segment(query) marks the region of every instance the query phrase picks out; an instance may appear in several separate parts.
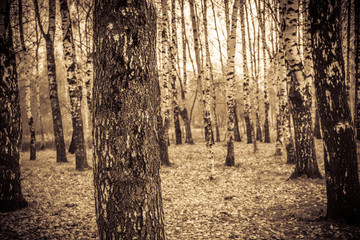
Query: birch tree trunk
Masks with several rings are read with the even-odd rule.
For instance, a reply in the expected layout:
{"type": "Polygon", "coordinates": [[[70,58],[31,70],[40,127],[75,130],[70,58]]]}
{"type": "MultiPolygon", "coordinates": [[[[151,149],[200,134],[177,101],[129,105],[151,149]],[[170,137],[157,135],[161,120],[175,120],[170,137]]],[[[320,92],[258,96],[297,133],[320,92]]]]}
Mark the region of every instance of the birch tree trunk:
{"type": "Polygon", "coordinates": [[[55,139],[55,144],[57,156],[57,162],[67,162],[65,146],[63,131],[62,118],[59,102],[57,85],[56,74],[56,68],[54,50],[55,26],[56,4],[56,0],[50,0],[49,3],[48,33],[45,33],[43,27],[41,23],[37,0],[34,0],[35,10],[40,30],[46,42],[47,67],[48,71],[49,91],[52,112],[54,133],[55,139]]]}
{"type": "Polygon", "coordinates": [[[227,166],[235,166],[234,147],[234,128],[235,114],[234,110],[235,102],[234,98],[235,78],[235,67],[234,63],[236,50],[236,38],[237,22],[239,7],[243,8],[243,2],[240,7],[240,0],[234,0],[233,11],[231,19],[231,28],[230,33],[227,40],[227,57],[228,55],[227,64],[227,70],[225,90],[226,100],[227,125],[227,154],[225,164],[227,166]]]}
{"type": "Polygon", "coordinates": [[[244,80],[243,84],[244,100],[244,115],[246,127],[247,143],[252,143],[252,139],[251,135],[252,130],[251,126],[250,111],[251,106],[250,101],[250,92],[249,88],[250,84],[250,77],[247,62],[247,51],[246,42],[245,35],[246,37],[245,30],[245,9],[246,5],[245,1],[241,3],[240,10],[240,22],[241,30],[242,46],[243,68],[243,76],[244,80]]]}
{"type": "Polygon", "coordinates": [[[100,239],[165,239],[161,192],[160,169],[160,152],[157,134],[157,118],[159,109],[157,64],[156,57],[156,11],[152,1],[127,2],[109,1],[105,2],[97,0],[94,6],[94,107],[93,117],[94,127],[94,176],[97,222],[100,239]]]}
{"type": "Polygon", "coordinates": [[[30,133],[30,160],[36,160],[36,141],[35,126],[34,119],[32,115],[31,96],[31,88],[30,84],[33,77],[30,72],[30,66],[28,65],[31,61],[30,51],[26,48],[24,37],[23,15],[22,4],[22,0],[19,0],[18,5],[18,9],[20,39],[22,49],[20,55],[21,62],[18,67],[22,69],[23,75],[23,79],[25,83],[25,100],[26,114],[28,122],[30,133]]]}
{"type": "Polygon", "coordinates": [[[269,116],[270,105],[269,96],[268,82],[267,69],[267,62],[266,51],[267,47],[266,38],[266,29],[265,25],[266,19],[266,9],[265,2],[261,6],[261,1],[259,0],[258,5],[258,17],[261,33],[262,50],[263,60],[264,83],[264,105],[265,109],[264,118],[264,142],[266,143],[270,143],[271,141],[270,137],[269,116]]]}
{"type": "Polygon", "coordinates": [[[172,97],[172,104],[174,121],[176,145],[181,144],[182,144],[182,140],[180,122],[179,115],[180,111],[178,103],[177,90],[176,84],[177,76],[177,69],[176,69],[178,53],[177,40],[176,18],[175,13],[176,4],[175,6],[175,0],[171,0],[171,40],[169,45],[170,55],[170,61],[171,69],[170,74],[171,76],[170,81],[172,97]]]}
{"type": "Polygon", "coordinates": [[[35,84],[36,106],[36,112],[39,119],[40,128],[41,140],[40,145],[40,149],[43,150],[45,149],[45,136],[44,131],[43,120],[41,112],[40,90],[39,81],[39,50],[41,39],[40,34],[39,36],[37,22],[35,22],[36,41],[35,60],[36,64],[36,68],[35,77],[36,75],[35,84]]]}
{"type": "Polygon", "coordinates": [[[287,75],[291,77],[289,95],[292,105],[292,112],[294,124],[296,151],[296,158],[297,160],[294,172],[290,177],[291,180],[304,174],[308,177],[313,178],[321,178],[316,159],[315,147],[313,133],[313,129],[311,113],[312,96],[311,89],[311,83],[304,73],[304,68],[299,54],[296,36],[298,12],[298,1],[290,1],[282,0],[280,3],[285,12],[283,21],[283,32],[285,55],[285,59],[287,67],[287,75]]]}
{"type": "Polygon", "coordinates": [[[73,125],[73,135],[75,152],[76,166],[76,170],[83,170],[89,168],[84,141],[84,136],[82,114],[81,105],[82,93],[81,84],[77,78],[76,74],[77,70],[75,47],[73,40],[72,28],[69,9],[67,4],[67,0],[60,0],[60,10],[62,23],[63,41],[63,49],[64,53],[65,67],[67,74],[67,80],[69,92],[71,108],[71,112],[73,125]]]}
{"type": "Polygon", "coordinates": [[[169,75],[168,52],[167,54],[168,46],[168,5],[167,0],[162,0],[161,3],[162,16],[161,17],[161,59],[162,67],[160,73],[160,78],[159,76],[160,83],[163,89],[163,93],[161,99],[161,109],[165,109],[163,111],[164,118],[161,116],[159,116],[161,123],[159,125],[160,129],[159,133],[160,155],[162,164],[169,166],[170,164],[168,153],[168,147],[169,139],[168,132],[170,123],[169,100],[168,81],[169,75]]]}
{"type": "Polygon", "coordinates": [[[327,200],[327,217],[334,219],[345,219],[352,222],[359,222],[360,216],[360,189],[358,171],[358,165],[356,149],[356,144],[352,122],[350,109],[347,98],[346,84],[344,62],[341,46],[341,22],[340,17],[341,1],[320,0],[322,1],[310,1],[309,5],[311,21],[311,31],[314,61],[316,93],[323,133],[324,145],[324,162],[326,178],[327,200]]]}
{"type": "Polygon", "coordinates": [[[198,83],[198,90],[200,94],[200,102],[202,105],[204,125],[206,134],[205,135],[206,144],[208,151],[208,157],[210,165],[210,181],[214,178],[215,173],[214,166],[214,154],[212,146],[213,145],[211,121],[210,112],[211,112],[210,101],[210,83],[209,72],[207,71],[205,75],[206,76],[205,83],[205,88],[202,83],[204,72],[203,66],[200,59],[199,37],[198,30],[198,24],[196,20],[194,0],[189,0],[190,8],[190,13],[192,22],[194,41],[194,46],[196,62],[198,74],[197,85],[198,83]]]}
{"type": "Polygon", "coordinates": [[[0,51],[0,138],[0,212],[5,212],[17,210],[26,207],[28,204],[24,198],[21,191],[20,170],[19,160],[20,156],[19,152],[21,144],[21,124],[18,82],[16,68],[16,61],[13,46],[13,41],[12,30],[10,24],[10,0],[0,1],[0,44],[2,47],[0,51]]]}
{"type": "Polygon", "coordinates": [[[182,81],[180,79],[180,83],[182,82],[181,87],[181,98],[179,106],[180,108],[180,116],[182,117],[185,127],[185,143],[194,144],[194,142],[192,136],[190,121],[187,108],[186,105],[186,96],[187,90],[186,92],[187,86],[186,88],[187,82],[187,69],[186,64],[187,66],[186,45],[186,38],[187,40],[186,33],[186,29],[184,11],[184,0],[181,0],[181,23],[182,41],[182,45],[183,67],[183,77],[182,81]]]}

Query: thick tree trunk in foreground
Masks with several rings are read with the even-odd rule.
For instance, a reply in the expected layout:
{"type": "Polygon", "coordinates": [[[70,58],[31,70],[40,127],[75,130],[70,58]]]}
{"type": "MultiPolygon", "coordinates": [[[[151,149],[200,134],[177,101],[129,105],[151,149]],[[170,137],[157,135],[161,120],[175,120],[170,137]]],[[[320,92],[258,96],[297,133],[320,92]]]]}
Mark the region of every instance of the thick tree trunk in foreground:
{"type": "Polygon", "coordinates": [[[19,154],[21,142],[21,123],[19,97],[18,81],[17,76],[15,55],[13,49],[12,31],[10,24],[10,0],[0,1],[0,80],[0,154],[0,212],[5,212],[12,211],[26,207],[28,204],[24,198],[21,191],[20,177],[19,154]]]}
{"type": "Polygon", "coordinates": [[[56,75],[56,68],[54,50],[55,28],[56,0],[49,0],[49,10],[48,33],[45,33],[41,24],[40,15],[37,0],[34,0],[36,16],[39,24],[40,29],[46,42],[47,67],[48,71],[49,91],[50,100],[52,112],[54,133],[55,139],[55,144],[57,156],[57,162],[67,162],[65,145],[63,131],[62,118],[59,101],[58,94],[56,75]]]}
{"type": "Polygon", "coordinates": [[[117,1],[104,1],[96,0],[94,8],[94,111],[93,115],[94,137],[94,177],[97,221],[100,239],[165,239],[160,177],[160,151],[159,147],[157,125],[159,109],[158,92],[158,81],[156,55],[156,21],[155,8],[150,1],[134,1],[121,4],[117,1]]]}
{"type": "Polygon", "coordinates": [[[311,33],[312,39],[315,76],[315,83],[317,98],[323,133],[324,145],[324,161],[326,178],[327,198],[327,217],[335,219],[345,219],[349,221],[360,221],[360,191],[356,145],[352,124],[350,108],[347,100],[347,96],[344,69],[344,62],[341,47],[341,22],[340,17],[341,1],[319,0],[317,1],[310,1],[311,33]]]}
{"type": "Polygon", "coordinates": [[[75,150],[76,168],[78,170],[83,170],[89,167],[87,159],[84,136],[82,115],[81,106],[82,93],[81,84],[78,79],[76,75],[77,69],[75,47],[73,40],[72,28],[69,9],[67,4],[67,0],[60,0],[60,8],[62,24],[63,40],[63,47],[65,63],[65,68],[67,72],[67,80],[69,92],[70,100],[73,129],[72,143],[75,150]]]}
{"type": "Polygon", "coordinates": [[[287,75],[291,77],[289,95],[292,105],[292,114],[294,123],[296,151],[296,157],[297,161],[294,172],[290,177],[291,179],[296,178],[304,174],[308,177],[313,178],[321,178],[316,159],[311,112],[312,97],[311,90],[311,83],[305,75],[303,66],[298,49],[296,36],[298,12],[298,1],[292,0],[281,0],[281,7],[284,11],[283,28],[283,35],[285,51],[285,59],[287,67],[287,75]]]}

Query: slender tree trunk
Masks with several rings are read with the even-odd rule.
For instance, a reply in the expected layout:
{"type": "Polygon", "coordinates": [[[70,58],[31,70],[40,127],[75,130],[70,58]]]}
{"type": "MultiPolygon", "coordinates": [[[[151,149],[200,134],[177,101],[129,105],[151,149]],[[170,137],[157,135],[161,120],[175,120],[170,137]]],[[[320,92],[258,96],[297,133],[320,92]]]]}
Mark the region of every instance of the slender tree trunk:
{"type": "Polygon", "coordinates": [[[65,146],[63,131],[62,118],[59,102],[57,85],[56,76],[56,68],[54,50],[55,29],[56,1],[52,0],[49,1],[49,8],[48,33],[45,33],[41,24],[40,16],[38,6],[37,0],[34,0],[36,14],[39,26],[44,38],[46,42],[47,67],[48,71],[49,91],[50,100],[52,112],[54,133],[55,139],[55,144],[57,156],[57,162],[67,162],[65,146]]]}
{"type": "Polygon", "coordinates": [[[242,46],[243,68],[243,77],[244,79],[243,83],[244,101],[244,114],[245,124],[247,139],[247,144],[252,143],[251,131],[250,107],[251,109],[250,98],[250,89],[249,91],[250,79],[249,72],[247,62],[247,47],[245,36],[245,6],[246,8],[245,1],[241,3],[240,12],[240,22],[241,30],[242,46]]]}
{"type": "MultiPolygon", "coordinates": [[[[314,65],[315,73],[315,85],[324,142],[324,162],[326,178],[327,200],[327,217],[334,219],[345,219],[349,221],[360,221],[360,189],[358,171],[358,165],[356,149],[356,144],[352,122],[350,108],[347,99],[346,82],[344,70],[344,63],[341,46],[341,22],[340,17],[341,1],[321,0],[323,1],[310,1],[309,5],[311,21],[311,32],[313,48],[314,65]]],[[[355,10],[359,10],[358,1],[355,1],[355,10]]]]}
{"type": "Polygon", "coordinates": [[[45,149],[45,138],[43,121],[41,111],[40,89],[39,82],[39,50],[41,39],[40,35],[38,33],[38,27],[37,22],[35,22],[36,26],[35,25],[36,39],[36,44],[35,57],[36,67],[36,71],[35,76],[36,74],[35,85],[36,105],[36,112],[39,119],[40,128],[41,140],[40,145],[40,149],[43,150],[45,149]]]}
{"type": "Polygon", "coordinates": [[[28,122],[30,133],[30,160],[36,160],[36,143],[35,126],[34,119],[32,115],[31,96],[31,86],[30,86],[32,75],[30,72],[30,66],[28,65],[31,61],[30,51],[26,47],[24,38],[23,15],[22,4],[22,0],[19,0],[18,5],[19,30],[20,34],[20,41],[22,49],[20,53],[20,57],[21,61],[20,60],[19,68],[21,68],[23,73],[23,77],[25,84],[24,89],[25,87],[25,100],[26,114],[28,122]]]}
{"type": "MultiPolygon", "coordinates": [[[[187,76],[187,71],[186,64],[187,66],[186,47],[186,29],[184,11],[184,0],[181,0],[181,19],[182,39],[183,61],[183,77],[182,82],[183,82],[181,90],[181,100],[179,106],[180,104],[180,116],[182,117],[185,127],[185,135],[186,133],[185,143],[194,144],[193,140],[192,135],[190,122],[186,105],[186,94],[187,76]]],[[[181,79],[180,82],[181,84],[181,79]]]]}
{"type": "Polygon", "coordinates": [[[20,168],[19,162],[20,154],[19,154],[21,143],[21,123],[18,82],[16,67],[16,61],[13,46],[13,40],[12,31],[10,23],[10,0],[0,1],[0,43],[1,47],[0,56],[0,116],[0,172],[0,212],[5,212],[17,210],[26,207],[28,204],[24,198],[21,191],[20,168]]]}
{"type": "Polygon", "coordinates": [[[215,166],[213,147],[214,141],[213,136],[213,132],[211,122],[211,82],[210,78],[211,70],[211,62],[209,49],[208,36],[207,12],[207,7],[206,0],[203,0],[203,22],[204,26],[205,44],[206,63],[205,68],[204,88],[202,91],[203,99],[204,113],[204,117],[203,115],[205,126],[206,134],[205,138],[207,147],[209,151],[208,152],[208,160],[211,165],[211,169],[210,180],[212,180],[215,174],[214,164],[215,166]]]}
{"type": "Polygon", "coordinates": [[[264,80],[263,85],[264,83],[264,105],[265,109],[264,116],[264,142],[266,143],[270,143],[271,141],[270,137],[269,116],[270,105],[269,96],[268,82],[267,69],[267,65],[266,50],[268,47],[266,40],[266,30],[265,26],[266,18],[266,10],[265,1],[262,8],[261,4],[261,0],[259,0],[258,3],[258,17],[260,26],[261,34],[263,64],[264,80]]]}
{"type": "Polygon", "coordinates": [[[62,23],[63,41],[63,47],[65,62],[65,66],[67,73],[67,79],[70,99],[72,120],[73,124],[73,136],[75,152],[76,166],[76,170],[83,170],[89,167],[87,162],[87,158],[84,140],[83,122],[82,117],[81,105],[82,93],[81,84],[78,80],[76,75],[77,69],[75,47],[73,40],[73,36],[70,15],[69,9],[67,4],[67,0],[60,0],[60,10],[62,23]]]}
{"type": "Polygon", "coordinates": [[[94,176],[97,222],[100,239],[165,239],[164,226],[164,216],[162,206],[160,171],[160,151],[157,136],[157,117],[159,112],[157,64],[156,57],[156,11],[152,2],[143,1],[121,4],[117,1],[95,1],[94,10],[94,107],[93,117],[94,127],[94,176]]]}
{"type": "Polygon", "coordinates": [[[180,123],[179,115],[180,111],[178,103],[177,90],[176,84],[177,76],[177,71],[176,66],[178,53],[177,40],[176,18],[175,13],[175,0],[171,0],[171,39],[169,47],[170,54],[171,72],[170,70],[171,76],[170,81],[172,96],[172,103],[174,122],[175,133],[176,145],[181,144],[182,144],[181,130],[180,123]]]}
{"type": "Polygon", "coordinates": [[[291,77],[289,95],[292,105],[292,113],[295,133],[296,155],[297,160],[294,172],[290,177],[291,180],[304,174],[308,177],[313,178],[321,178],[316,159],[315,146],[313,134],[313,129],[311,113],[312,94],[311,93],[311,83],[306,77],[299,53],[296,39],[297,23],[297,12],[299,8],[298,1],[293,1],[281,0],[281,7],[284,11],[283,27],[285,54],[285,59],[287,67],[287,75],[291,77]]]}
{"type": "Polygon", "coordinates": [[[161,0],[161,11],[162,9],[161,16],[161,61],[162,67],[160,72],[159,83],[159,89],[161,98],[160,99],[160,104],[161,106],[160,113],[158,113],[158,118],[159,134],[160,154],[161,164],[164,165],[170,166],[171,164],[169,160],[168,150],[169,140],[168,132],[170,123],[169,118],[169,99],[168,86],[169,68],[167,51],[168,47],[168,5],[167,0],[161,0]],[[163,94],[161,94],[161,89],[161,85],[163,89],[163,94]],[[162,108],[165,111],[161,112],[162,108]],[[164,117],[161,116],[164,115],[164,117]]]}
{"type": "Polygon", "coordinates": [[[235,104],[234,94],[235,82],[235,67],[234,63],[236,50],[236,37],[237,21],[238,17],[239,7],[243,8],[243,6],[240,6],[240,0],[234,0],[233,11],[231,19],[231,28],[230,33],[227,40],[227,57],[228,55],[227,64],[227,70],[225,90],[226,96],[227,123],[227,153],[225,165],[228,166],[235,166],[234,147],[234,132],[235,110],[234,108],[235,104]]]}
{"type": "Polygon", "coordinates": [[[211,110],[210,105],[210,82],[209,73],[207,70],[205,81],[205,86],[203,89],[203,83],[202,83],[204,72],[203,66],[201,62],[200,56],[199,37],[198,28],[198,24],[196,20],[195,8],[195,4],[194,0],[189,0],[190,9],[190,13],[192,22],[194,41],[194,46],[196,62],[198,74],[198,79],[197,84],[198,90],[200,94],[200,103],[202,104],[204,125],[206,130],[206,134],[205,138],[208,151],[208,156],[210,163],[211,167],[210,172],[210,179],[211,181],[214,177],[215,172],[214,167],[214,154],[212,146],[213,145],[212,134],[211,119],[210,114],[211,110]]]}

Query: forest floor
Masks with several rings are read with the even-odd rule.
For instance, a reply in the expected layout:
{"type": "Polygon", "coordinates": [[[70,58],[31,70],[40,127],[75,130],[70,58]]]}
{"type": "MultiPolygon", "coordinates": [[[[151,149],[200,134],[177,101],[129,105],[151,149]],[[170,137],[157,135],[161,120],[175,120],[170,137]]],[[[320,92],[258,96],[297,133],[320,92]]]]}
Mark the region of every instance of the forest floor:
{"type": "MultiPolygon", "coordinates": [[[[236,167],[224,167],[226,148],[223,142],[214,146],[216,163],[215,167],[216,173],[214,181],[209,180],[209,165],[204,142],[198,142],[194,145],[173,145],[169,147],[170,161],[174,164],[169,167],[164,166],[161,170],[163,202],[166,238],[171,240],[202,239],[351,239],[360,239],[360,225],[352,225],[339,221],[330,221],[323,218],[326,211],[326,192],[324,179],[310,179],[303,177],[296,180],[287,181],[295,166],[285,164],[285,157],[274,157],[274,144],[258,143],[258,151],[254,154],[252,145],[241,142],[235,144],[236,167]]],[[[29,152],[23,152],[21,156],[21,175],[23,194],[30,204],[27,208],[9,213],[0,213],[0,239],[98,239],[95,214],[92,170],[80,171],[75,170],[74,156],[68,154],[69,163],[55,164],[55,150],[38,151],[38,161],[29,161],[29,152]]],[[[319,167],[323,176],[322,142],[317,140],[316,144],[319,167]]],[[[89,163],[93,152],[89,151],[89,163]]]]}

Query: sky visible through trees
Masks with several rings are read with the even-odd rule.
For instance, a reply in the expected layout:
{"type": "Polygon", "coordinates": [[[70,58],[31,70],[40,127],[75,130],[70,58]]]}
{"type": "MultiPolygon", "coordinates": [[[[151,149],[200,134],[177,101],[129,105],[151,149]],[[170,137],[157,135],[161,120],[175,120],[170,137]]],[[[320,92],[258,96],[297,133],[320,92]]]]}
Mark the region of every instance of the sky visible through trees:
{"type": "Polygon", "coordinates": [[[305,239],[360,239],[360,194],[358,148],[360,114],[359,3],[355,0],[148,0],[144,1],[94,0],[3,0],[0,6],[0,142],[0,239],[305,239]]]}

